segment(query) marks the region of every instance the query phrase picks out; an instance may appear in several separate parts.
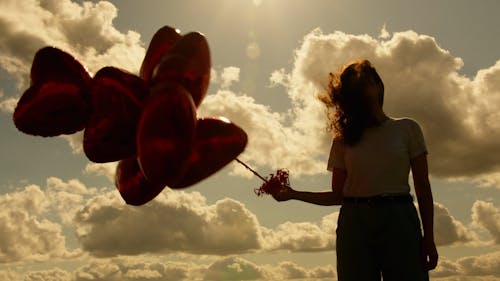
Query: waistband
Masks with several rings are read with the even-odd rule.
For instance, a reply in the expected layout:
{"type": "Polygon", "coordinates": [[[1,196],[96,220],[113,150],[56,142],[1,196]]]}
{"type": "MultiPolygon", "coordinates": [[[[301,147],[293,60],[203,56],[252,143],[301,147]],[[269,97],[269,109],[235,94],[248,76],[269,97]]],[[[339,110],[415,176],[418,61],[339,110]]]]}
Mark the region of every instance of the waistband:
{"type": "Polygon", "coordinates": [[[382,195],[367,197],[343,197],[343,204],[356,205],[366,204],[373,205],[378,205],[396,203],[413,203],[413,196],[409,195],[382,195]]]}

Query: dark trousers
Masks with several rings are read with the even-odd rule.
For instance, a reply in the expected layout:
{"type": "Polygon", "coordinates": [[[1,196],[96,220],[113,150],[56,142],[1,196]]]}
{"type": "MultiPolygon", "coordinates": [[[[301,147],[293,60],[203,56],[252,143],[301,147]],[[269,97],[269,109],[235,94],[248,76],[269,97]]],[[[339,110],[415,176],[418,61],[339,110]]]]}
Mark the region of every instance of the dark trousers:
{"type": "Polygon", "coordinates": [[[358,203],[344,204],[341,208],[338,221],[336,246],[338,281],[380,281],[382,276],[384,281],[429,281],[428,272],[424,271],[421,260],[421,243],[422,237],[419,219],[415,207],[412,202],[389,202],[379,203],[358,203]]]}

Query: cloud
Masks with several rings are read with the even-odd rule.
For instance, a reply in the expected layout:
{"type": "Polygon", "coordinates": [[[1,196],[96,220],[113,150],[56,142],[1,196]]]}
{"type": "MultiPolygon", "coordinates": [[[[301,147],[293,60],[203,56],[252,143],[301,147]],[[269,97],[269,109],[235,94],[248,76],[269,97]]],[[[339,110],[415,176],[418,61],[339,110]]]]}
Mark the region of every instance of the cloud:
{"type": "Polygon", "coordinates": [[[12,98],[10,97],[4,98],[4,93],[0,88],[0,111],[5,112],[3,113],[11,114],[13,113],[18,101],[18,99],[16,98],[12,98]]]}
{"type": "Polygon", "coordinates": [[[155,200],[139,208],[126,205],[115,191],[99,195],[89,200],[83,209],[78,212],[75,222],[79,239],[84,249],[97,256],[112,256],[117,254],[134,255],[145,253],[163,253],[175,251],[191,253],[223,255],[229,253],[247,252],[260,248],[258,222],[254,214],[247,210],[243,204],[229,198],[218,201],[212,205],[206,205],[206,199],[198,192],[188,193],[165,189],[155,200]]]}
{"type": "MultiPolygon", "coordinates": [[[[353,35],[340,32],[325,34],[319,30],[315,30],[304,37],[302,45],[296,50],[294,67],[290,72],[290,83],[288,93],[293,102],[304,105],[292,109],[296,114],[296,120],[302,120],[302,125],[297,128],[310,128],[312,124],[324,124],[325,116],[314,104],[316,94],[323,92],[328,72],[335,72],[338,67],[354,59],[364,57],[370,59],[377,68],[386,85],[385,109],[392,116],[406,116],[414,118],[420,122],[424,130],[430,153],[429,157],[432,174],[443,177],[484,177],[500,168],[500,160],[492,155],[500,154],[498,142],[500,135],[498,121],[500,84],[497,78],[500,73],[500,60],[488,68],[479,71],[472,80],[458,73],[463,65],[462,59],[454,56],[438,44],[434,38],[411,31],[393,33],[391,37],[377,39],[367,35],[353,35]]],[[[324,142],[321,151],[327,151],[328,147],[324,142]]]]}
{"type": "Polygon", "coordinates": [[[264,279],[268,274],[267,272],[257,265],[244,259],[237,257],[227,257],[216,261],[209,266],[205,271],[203,280],[227,281],[232,280],[257,280],[264,279]]]}
{"type": "Polygon", "coordinates": [[[430,272],[431,277],[441,280],[496,280],[500,274],[500,251],[490,253],[481,255],[463,257],[453,261],[447,259],[443,259],[440,261],[436,270],[430,272]]]}
{"type": "Polygon", "coordinates": [[[167,257],[162,257],[160,262],[158,258],[151,257],[147,258],[143,257],[132,258],[128,257],[123,257],[107,259],[91,259],[72,271],[63,270],[56,267],[44,270],[18,272],[11,270],[0,270],[0,279],[7,281],[41,281],[113,281],[181,281],[204,280],[215,280],[219,281],[232,280],[299,280],[329,280],[333,281],[335,276],[334,267],[330,265],[314,267],[303,267],[289,261],[282,262],[277,265],[269,264],[257,264],[242,257],[234,256],[228,256],[210,260],[209,263],[180,262],[171,260],[167,257]]]}
{"type": "Polygon", "coordinates": [[[0,263],[11,263],[21,261],[44,261],[49,259],[67,257],[72,254],[66,249],[65,239],[60,225],[45,218],[42,214],[48,210],[50,205],[49,199],[43,191],[37,185],[28,185],[21,191],[10,194],[0,195],[0,228],[2,231],[2,238],[0,241],[0,263]]]}
{"type": "Polygon", "coordinates": [[[434,233],[435,237],[435,241],[438,246],[442,246],[449,245],[457,243],[462,243],[475,241],[477,238],[474,232],[469,229],[451,215],[446,207],[439,203],[434,203],[434,219],[435,229],[434,233]]]}
{"type": "Polygon", "coordinates": [[[69,281],[73,280],[72,275],[71,273],[58,268],[53,269],[41,271],[33,271],[29,272],[24,275],[24,281],[69,281]]]}
{"type": "Polygon", "coordinates": [[[287,167],[297,176],[304,174],[316,174],[324,172],[325,151],[329,148],[331,136],[325,131],[326,125],[325,109],[316,98],[319,93],[325,92],[327,74],[335,71],[342,65],[356,58],[364,57],[369,59],[375,64],[386,84],[386,95],[385,110],[394,117],[406,116],[418,120],[423,128],[429,151],[430,170],[433,175],[450,178],[464,177],[477,180],[481,185],[498,186],[500,162],[494,155],[500,154],[500,127],[498,123],[500,108],[500,84],[497,78],[500,74],[500,60],[490,67],[480,70],[475,77],[469,78],[459,74],[464,62],[439,45],[433,37],[416,33],[412,31],[398,32],[377,38],[366,35],[353,35],[340,32],[325,34],[318,29],[306,35],[301,46],[296,50],[293,68],[288,72],[283,69],[275,70],[270,77],[271,86],[282,85],[286,88],[292,107],[288,112],[279,113],[245,95],[222,90],[208,96],[201,109],[204,114],[223,114],[243,127],[249,135],[249,145],[243,157],[257,166],[287,167]]]}
{"type": "Polygon", "coordinates": [[[16,77],[26,85],[28,72],[35,52],[42,47],[49,45],[58,47],[72,54],[94,73],[103,66],[110,65],[121,67],[133,72],[137,72],[145,52],[139,33],[132,31],[120,32],[113,25],[113,21],[117,16],[117,8],[108,1],[78,3],[67,0],[58,1],[52,0],[41,1],[27,0],[8,0],[2,2],[0,16],[0,30],[3,36],[0,40],[0,66],[16,77]]]}
{"type": "MultiPolygon", "coordinates": [[[[385,82],[387,91],[385,109],[392,116],[407,116],[418,120],[423,127],[429,150],[430,171],[435,176],[451,178],[471,178],[485,186],[500,186],[500,160],[494,156],[500,154],[500,125],[497,121],[500,116],[500,60],[491,66],[478,71],[475,77],[470,78],[459,74],[464,62],[439,45],[433,37],[410,31],[389,33],[384,25],[380,36],[355,35],[338,32],[326,34],[318,29],[308,33],[295,51],[293,67],[288,71],[281,69],[273,72],[270,77],[271,85],[281,84],[286,86],[291,107],[288,112],[276,112],[270,107],[259,103],[243,93],[237,94],[226,89],[239,79],[239,67],[225,67],[220,76],[220,90],[208,95],[199,112],[206,115],[225,115],[245,129],[249,135],[249,146],[243,156],[249,163],[274,169],[286,167],[296,176],[326,173],[325,168],[326,155],[332,138],[326,131],[326,116],[324,108],[316,98],[318,94],[324,92],[328,73],[355,58],[366,57],[374,63],[385,82]]],[[[0,66],[22,81],[26,81],[32,58],[37,49],[46,45],[56,45],[73,54],[94,72],[104,65],[114,65],[136,72],[144,55],[144,49],[139,34],[133,31],[120,32],[112,25],[118,11],[113,4],[104,1],[75,3],[68,0],[60,1],[9,0],[3,2],[0,14],[0,29],[3,35],[0,41],[0,66]]],[[[75,151],[81,152],[81,135],[66,137],[75,151]]],[[[3,110],[11,111],[14,100],[10,98],[2,101],[1,106],[3,110]]]]}
{"type": "Polygon", "coordinates": [[[493,203],[479,200],[473,204],[472,211],[472,215],[473,223],[482,227],[488,231],[492,235],[494,244],[500,244],[500,209],[494,206],[493,203]]]}
{"type": "Polygon", "coordinates": [[[268,250],[288,250],[300,252],[316,251],[335,250],[336,228],[338,213],[338,212],[325,216],[319,224],[310,222],[286,222],[277,226],[274,230],[264,229],[263,233],[264,243],[264,248],[268,250]]]}
{"type": "Polygon", "coordinates": [[[492,253],[478,256],[473,256],[461,258],[457,262],[461,268],[465,275],[470,275],[474,276],[477,275],[482,276],[487,275],[500,276],[500,251],[492,253]]]}
{"type": "MultiPolygon", "coordinates": [[[[81,62],[91,73],[95,73],[101,68],[109,65],[122,68],[137,74],[145,53],[145,49],[138,33],[130,30],[124,33],[117,30],[113,25],[113,21],[117,16],[117,8],[111,3],[106,1],[77,3],[69,0],[46,0],[42,1],[28,0],[5,0],[0,5],[0,31],[2,35],[0,39],[0,67],[16,78],[19,83],[20,91],[15,97],[6,97],[0,101],[0,110],[9,114],[13,113],[19,96],[27,87],[29,79],[29,72],[33,58],[37,50],[46,46],[53,46],[68,52],[81,62]]],[[[69,143],[75,153],[82,153],[82,132],[76,134],[63,136],[69,143]]]]}
{"type": "Polygon", "coordinates": [[[472,80],[458,73],[463,65],[462,59],[454,56],[440,46],[433,37],[409,31],[390,34],[384,32],[384,36],[376,38],[366,35],[353,35],[340,32],[325,34],[318,29],[306,35],[301,46],[296,50],[293,68],[288,73],[283,69],[275,70],[270,77],[271,86],[282,85],[286,87],[292,106],[288,112],[279,113],[244,94],[237,94],[223,89],[207,97],[199,112],[208,115],[225,115],[246,130],[249,135],[249,145],[242,158],[258,166],[287,167],[297,176],[304,174],[317,174],[325,171],[324,163],[331,139],[326,130],[326,110],[317,99],[318,94],[325,92],[328,72],[334,72],[342,65],[354,59],[362,57],[370,59],[376,66],[385,82],[387,91],[385,108],[390,115],[411,117],[419,121],[423,127],[430,153],[431,174],[443,177],[473,177],[484,185],[496,185],[497,181],[492,179],[492,173],[500,167],[500,161],[492,155],[500,154],[498,143],[500,136],[500,126],[493,120],[498,120],[500,84],[495,78],[500,74],[500,61],[488,68],[479,71],[472,80]]]}
{"type": "Polygon", "coordinates": [[[303,280],[322,279],[327,279],[329,280],[336,277],[335,268],[332,266],[327,266],[312,268],[306,268],[289,261],[284,261],[279,264],[279,271],[284,279],[289,280],[299,279],[303,280]]]}
{"type": "Polygon", "coordinates": [[[430,272],[430,276],[434,278],[441,278],[446,277],[455,276],[460,274],[460,266],[455,262],[443,257],[439,257],[439,259],[438,266],[434,270],[430,272]]]}
{"type": "Polygon", "coordinates": [[[285,69],[283,68],[282,68],[278,70],[274,70],[271,74],[270,78],[269,79],[271,88],[272,87],[281,85],[282,86],[288,87],[290,83],[290,76],[287,74],[285,69]]]}
{"type": "Polygon", "coordinates": [[[112,162],[108,163],[88,163],[84,169],[84,173],[93,175],[102,176],[106,177],[110,182],[114,183],[115,173],[117,165],[117,162],[112,162]]]}
{"type": "Polygon", "coordinates": [[[83,153],[83,139],[84,131],[81,131],[74,134],[68,135],[61,135],[60,137],[67,141],[71,148],[73,153],[75,154],[79,154],[83,153]]]}
{"type": "MultiPolygon", "coordinates": [[[[215,116],[220,115],[225,116],[245,130],[248,135],[248,146],[239,158],[253,166],[270,166],[273,168],[280,168],[287,167],[291,173],[298,176],[301,174],[314,174],[326,169],[325,164],[320,161],[317,161],[312,157],[319,154],[317,146],[310,144],[317,142],[318,138],[307,136],[296,128],[284,126],[286,117],[285,114],[274,112],[269,106],[257,103],[254,98],[244,94],[239,94],[226,90],[220,90],[216,94],[208,95],[200,106],[198,110],[200,116],[215,116]]],[[[324,133],[321,129],[319,134],[324,133]]]]}
{"type": "Polygon", "coordinates": [[[72,227],[74,217],[78,210],[82,208],[87,198],[95,195],[97,189],[88,187],[78,180],[72,179],[65,181],[55,177],[48,177],[43,188],[33,184],[13,189],[12,192],[0,195],[0,228],[2,232],[0,243],[0,263],[31,262],[40,262],[51,260],[76,258],[82,254],[79,248],[70,249],[66,242],[68,229],[72,227]]]}
{"type": "Polygon", "coordinates": [[[141,259],[118,258],[108,259],[92,260],[72,271],[68,271],[57,268],[44,270],[30,271],[24,273],[20,273],[12,271],[0,271],[0,276],[1,280],[10,281],[16,281],[20,280],[29,281],[127,281],[164,281],[199,280],[199,278],[195,279],[188,278],[188,274],[199,275],[198,273],[200,266],[192,264],[188,264],[175,262],[158,262],[141,259]]]}
{"type": "Polygon", "coordinates": [[[0,270],[0,280],[9,281],[21,281],[22,279],[20,275],[16,272],[12,270],[8,269],[9,270],[0,270]]]}
{"type": "Polygon", "coordinates": [[[386,24],[384,24],[382,28],[378,37],[378,38],[382,39],[386,39],[390,38],[391,35],[390,34],[388,30],[387,29],[386,24]]]}
{"type": "Polygon", "coordinates": [[[88,188],[83,183],[76,179],[71,179],[66,182],[56,177],[49,177],[46,181],[45,195],[50,203],[50,208],[55,211],[61,219],[62,222],[68,225],[72,225],[75,214],[76,215],[77,211],[81,209],[87,197],[96,193],[96,188],[88,188]]]}
{"type": "Polygon", "coordinates": [[[445,258],[441,258],[437,268],[429,273],[433,279],[440,280],[470,280],[475,281],[498,280],[498,276],[500,275],[500,251],[474,256],[469,256],[460,258],[455,261],[450,260],[445,258]]]}
{"type": "Polygon", "coordinates": [[[222,199],[212,204],[207,204],[206,198],[197,192],[186,192],[166,188],[157,198],[140,208],[126,205],[115,190],[93,196],[77,211],[74,222],[78,239],[84,250],[96,256],[107,257],[118,255],[136,255],[148,253],[156,253],[161,254],[179,252],[194,254],[219,255],[287,250],[296,251],[321,251],[334,249],[336,219],[338,212],[326,216],[318,223],[300,222],[296,223],[286,222],[272,229],[261,226],[255,215],[240,202],[229,198],[222,199]]]}
{"type": "Polygon", "coordinates": [[[152,281],[172,281],[189,280],[186,278],[189,270],[191,270],[197,266],[174,262],[164,263],[160,262],[142,261],[138,259],[118,258],[109,260],[97,260],[92,262],[77,269],[74,274],[74,280],[77,281],[133,281],[145,280],[152,281]]]}
{"type": "Polygon", "coordinates": [[[223,68],[220,74],[221,85],[219,86],[224,89],[225,89],[229,88],[232,84],[233,83],[239,81],[240,77],[240,68],[232,66],[228,67],[223,68]]]}
{"type": "MultiPolygon", "coordinates": [[[[141,207],[130,206],[125,204],[115,189],[103,189],[89,188],[76,179],[66,181],[53,177],[48,177],[44,191],[38,186],[30,185],[18,191],[0,196],[0,203],[3,207],[0,217],[0,224],[6,233],[0,243],[0,261],[4,263],[35,260],[42,261],[53,258],[75,257],[84,251],[98,257],[112,257],[117,255],[134,256],[151,253],[156,254],[228,255],[233,254],[277,252],[282,250],[296,252],[335,251],[337,212],[326,215],[319,222],[285,222],[273,228],[268,228],[261,225],[255,215],[240,202],[227,198],[217,201],[213,204],[207,204],[206,198],[197,192],[188,192],[166,189],[156,199],[141,207]],[[76,250],[69,250],[65,243],[66,238],[63,234],[63,226],[75,232],[78,244],[76,250]],[[54,219],[58,217],[60,222],[54,219]]],[[[435,204],[435,233],[437,245],[446,245],[476,241],[476,235],[451,216],[443,205],[435,204]]],[[[476,223],[482,222],[489,213],[476,211],[482,206],[477,202],[473,207],[476,223]]]]}
{"type": "Polygon", "coordinates": [[[240,257],[231,256],[229,257],[220,258],[207,267],[205,271],[203,280],[283,280],[331,280],[336,276],[334,267],[330,265],[310,268],[300,266],[293,262],[289,261],[285,261],[281,262],[277,265],[266,264],[262,265],[256,264],[240,257]]]}

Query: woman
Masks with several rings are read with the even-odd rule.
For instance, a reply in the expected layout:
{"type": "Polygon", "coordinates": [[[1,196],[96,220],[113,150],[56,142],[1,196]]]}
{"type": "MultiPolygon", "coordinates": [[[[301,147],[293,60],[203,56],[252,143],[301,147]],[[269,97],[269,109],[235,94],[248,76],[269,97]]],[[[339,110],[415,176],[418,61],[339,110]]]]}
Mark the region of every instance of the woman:
{"type": "Polygon", "coordinates": [[[338,278],[342,281],[380,280],[382,275],[384,281],[397,280],[428,280],[428,271],[436,268],[438,256],[433,236],[433,199],[428,177],[427,152],[422,132],[419,125],[413,119],[388,117],[383,111],[384,85],[374,67],[366,60],[359,60],[342,67],[335,76],[331,75],[330,92],[320,99],[336,113],[330,117],[331,127],[335,132],[328,162],[328,170],[332,171],[332,190],[325,192],[313,192],[297,191],[288,186],[272,196],[280,202],[293,199],[319,205],[342,205],[338,220],[336,245],[338,278]],[[414,186],[422,221],[423,238],[418,217],[410,192],[408,177],[411,168],[414,186]]]}

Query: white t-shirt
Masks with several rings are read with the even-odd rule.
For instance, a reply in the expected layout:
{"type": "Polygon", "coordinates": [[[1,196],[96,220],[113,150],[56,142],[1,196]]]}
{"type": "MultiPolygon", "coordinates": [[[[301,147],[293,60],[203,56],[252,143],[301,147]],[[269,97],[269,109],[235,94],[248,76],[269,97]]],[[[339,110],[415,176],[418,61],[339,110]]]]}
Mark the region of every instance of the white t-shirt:
{"type": "Polygon", "coordinates": [[[333,139],[327,169],[331,171],[335,168],[346,168],[347,176],[343,189],[344,197],[363,197],[393,194],[408,194],[410,190],[408,179],[410,168],[410,159],[423,154],[427,152],[422,130],[416,121],[408,118],[388,118],[379,126],[365,129],[360,141],[352,146],[344,144],[340,141],[333,139]]]}

